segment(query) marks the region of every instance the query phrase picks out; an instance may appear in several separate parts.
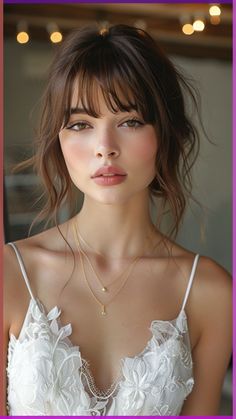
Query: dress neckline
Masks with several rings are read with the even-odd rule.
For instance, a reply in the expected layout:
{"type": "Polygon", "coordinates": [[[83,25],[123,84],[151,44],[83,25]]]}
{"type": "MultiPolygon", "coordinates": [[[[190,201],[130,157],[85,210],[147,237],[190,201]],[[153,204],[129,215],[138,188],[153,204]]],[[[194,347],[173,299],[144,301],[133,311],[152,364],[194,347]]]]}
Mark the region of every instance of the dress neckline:
{"type": "MultiPolygon", "coordinates": [[[[59,333],[61,330],[61,337],[67,340],[66,344],[70,350],[77,352],[77,353],[81,360],[82,365],[81,371],[87,382],[90,392],[98,399],[108,399],[115,392],[117,387],[124,377],[123,368],[126,362],[131,362],[143,356],[151,347],[157,351],[161,349],[165,342],[163,344],[159,344],[155,336],[155,332],[160,325],[170,324],[174,326],[176,324],[182,324],[182,321],[186,322],[186,328],[185,332],[189,335],[186,311],[182,308],[175,319],[167,320],[159,320],[154,319],[150,323],[149,329],[152,335],[150,337],[142,350],[133,356],[124,356],[119,360],[120,370],[118,376],[108,388],[104,390],[99,389],[96,384],[96,381],[90,367],[90,361],[83,357],[79,345],[74,344],[69,337],[72,333],[72,327],[70,323],[63,326],[60,321],[61,309],[56,305],[48,311],[43,304],[38,298],[32,298],[31,296],[26,313],[18,338],[11,332],[10,335],[9,346],[13,339],[14,343],[21,342],[21,341],[29,314],[31,314],[31,310],[36,308],[43,317],[45,317],[45,320],[49,325],[53,320],[55,329],[55,322],[59,333]]],[[[176,338],[177,335],[171,337],[171,339],[176,338]]]]}

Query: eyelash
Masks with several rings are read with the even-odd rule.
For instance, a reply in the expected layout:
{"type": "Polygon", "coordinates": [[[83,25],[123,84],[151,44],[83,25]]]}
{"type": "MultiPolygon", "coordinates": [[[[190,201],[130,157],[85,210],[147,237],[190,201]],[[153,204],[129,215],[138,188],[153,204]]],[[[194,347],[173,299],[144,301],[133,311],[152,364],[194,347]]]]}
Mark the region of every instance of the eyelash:
{"type": "MultiPolygon", "coordinates": [[[[87,122],[84,122],[80,121],[67,126],[66,129],[71,130],[75,130],[73,131],[79,132],[91,127],[87,122]],[[78,129],[74,129],[77,125],[78,129]],[[83,127],[83,128],[81,127],[82,125],[83,127]]],[[[133,129],[137,129],[144,125],[145,124],[138,119],[136,118],[130,118],[122,123],[121,126],[128,123],[135,123],[135,126],[128,126],[127,128],[133,129]]]]}
{"type": "Polygon", "coordinates": [[[66,127],[66,129],[76,131],[78,132],[84,130],[82,129],[87,129],[85,128],[86,126],[90,127],[89,126],[86,122],[78,122],[74,123],[66,127]],[[76,125],[77,127],[81,127],[79,129],[75,129],[76,125]],[[85,127],[83,128],[81,128],[82,125],[83,126],[85,127]]]}
{"type": "Polygon", "coordinates": [[[136,118],[132,118],[122,123],[121,125],[126,124],[131,122],[136,124],[138,125],[129,127],[127,128],[136,129],[144,125],[145,124],[138,119],[136,118]]]}

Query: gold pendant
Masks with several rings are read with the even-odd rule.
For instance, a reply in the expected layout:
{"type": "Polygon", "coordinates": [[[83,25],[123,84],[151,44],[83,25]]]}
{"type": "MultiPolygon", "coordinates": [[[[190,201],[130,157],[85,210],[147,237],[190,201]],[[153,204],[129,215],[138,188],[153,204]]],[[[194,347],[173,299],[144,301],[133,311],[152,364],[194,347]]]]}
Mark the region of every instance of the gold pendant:
{"type": "Polygon", "coordinates": [[[106,311],[104,304],[102,307],[102,313],[101,311],[102,316],[105,316],[107,314],[106,311]]]}

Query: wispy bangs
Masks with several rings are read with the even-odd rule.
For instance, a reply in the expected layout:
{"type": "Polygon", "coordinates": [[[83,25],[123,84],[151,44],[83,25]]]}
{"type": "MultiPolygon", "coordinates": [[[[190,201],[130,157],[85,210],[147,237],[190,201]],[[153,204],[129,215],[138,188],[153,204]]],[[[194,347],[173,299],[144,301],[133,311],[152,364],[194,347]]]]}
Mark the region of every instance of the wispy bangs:
{"type": "Polygon", "coordinates": [[[73,107],[83,108],[88,115],[97,118],[101,116],[99,104],[99,98],[102,93],[107,108],[113,113],[122,112],[128,112],[135,109],[147,123],[154,123],[154,104],[151,98],[151,92],[148,92],[148,86],[145,85],[143,76],[126,57],[113,47],[104,44],[99,48],[96,49],[92,55],[90,51],[79,59],[77,66],[74,66],[70,76],[70,81],[68,84],[68,91],[66,103],[65,126],[71,116],[72,98],[76,88],[78,92],[77,103],[73,103],[73,107]]]}

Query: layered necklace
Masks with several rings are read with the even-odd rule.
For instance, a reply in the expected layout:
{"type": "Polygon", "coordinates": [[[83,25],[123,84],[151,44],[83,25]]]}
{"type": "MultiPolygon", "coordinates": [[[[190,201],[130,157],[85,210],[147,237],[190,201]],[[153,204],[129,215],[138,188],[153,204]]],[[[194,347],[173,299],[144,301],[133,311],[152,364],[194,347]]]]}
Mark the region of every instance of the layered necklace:
{"type": "Polygon", "coordinates": [[[95,270],[87,254],[81,247],[80,239],[81,237],[78,230],[76,223],[74,221],[73,225],[73,229],[75,241],[78,247],[81,265],[83,277],[93,297],[98,304],[101,308],[101,312],[102,316],[107,316],[107,307],[115,298],[121,291],[124,287],[133,270],[135,265],[142,256],[135,257],[128,266],[124,269],[122,273],[117,276],[109,285],[109,287],[104,285],[101,279],[98,274],[95,270]],[[116,292],[106,304],[99,299],[94,292],[88,280],[85,269],[84,263],[83,256],[85,257],[89,264],[100,286],[100,290],[104,293],[109,293],[114,284],[120,280],[121,284],[116,292]]]}

